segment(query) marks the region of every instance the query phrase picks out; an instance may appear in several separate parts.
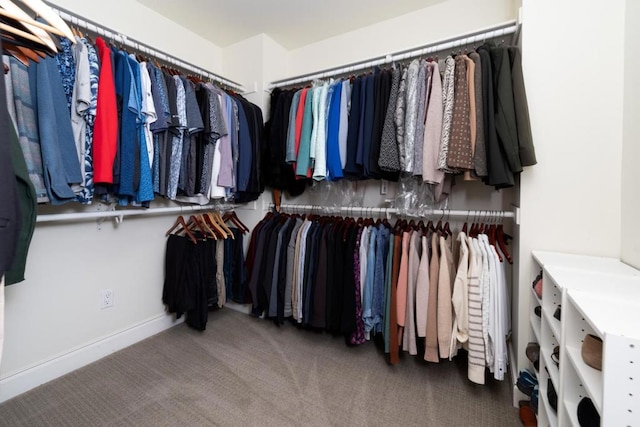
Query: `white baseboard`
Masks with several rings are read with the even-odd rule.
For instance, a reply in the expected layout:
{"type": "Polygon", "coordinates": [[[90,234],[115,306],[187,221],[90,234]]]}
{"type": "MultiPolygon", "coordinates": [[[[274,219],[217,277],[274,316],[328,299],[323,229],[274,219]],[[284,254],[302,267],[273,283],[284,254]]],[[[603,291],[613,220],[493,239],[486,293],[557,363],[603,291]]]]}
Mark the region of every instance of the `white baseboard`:
{"type": "Polygon", "coordinates": [[[36,387],[82,367],[129,346],[179,324],[184,321],[184,317],[178,320],[171,316],[163,314],[134,326],[111,335],[79,348],[45,361],[34,366],[0,379],[0,402],[3,402],[36,387]]]}

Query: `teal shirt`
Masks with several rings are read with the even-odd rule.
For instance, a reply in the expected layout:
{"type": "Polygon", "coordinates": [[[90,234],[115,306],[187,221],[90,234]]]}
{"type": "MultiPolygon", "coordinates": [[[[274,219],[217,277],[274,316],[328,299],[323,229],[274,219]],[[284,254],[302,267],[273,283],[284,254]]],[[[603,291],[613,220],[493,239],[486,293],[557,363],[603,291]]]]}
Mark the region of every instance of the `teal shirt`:
{"type": "Polygon", "coordinates": [[[310,170],[310,147],[313,117],[312,108],[312,94],[308,92],[305,102],[303,119],[302,124],[301,136],[296,165],[296,175],[299,176],[307,177],[310,170]]]}

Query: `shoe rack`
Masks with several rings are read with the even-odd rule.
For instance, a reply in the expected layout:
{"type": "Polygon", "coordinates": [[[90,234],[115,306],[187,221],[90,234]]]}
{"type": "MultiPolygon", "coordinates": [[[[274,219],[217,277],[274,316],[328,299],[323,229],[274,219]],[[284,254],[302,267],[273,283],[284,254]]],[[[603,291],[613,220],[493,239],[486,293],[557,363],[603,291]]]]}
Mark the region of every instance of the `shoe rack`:
{"type": "Polygon", "coordinates": [[[578,403],[585,397],[591,397],[604,425],[640,426],[640,340],[640,323],[637,319],[640,311],[640,272],[616,259],[534,251],[533,256],[535,263],[543,272],[542,299],[532,289],[530,321],[533,340],[537,339],[540,346],[539,368],[537,372],[539,393],[538,400],[538,426],[579,426],[577,414],[578,403]],[[582,359],[580,351],[583,339],[589,333],[602,338],[604,343],[606,364],[601,372],[587,366],[582,359]],[[617,317],[635,316],[623,340],[621,324],[605,321],[617,317]],[[557,410],[553,409],[547,396],[550,381],[557,394],[557,410]],[[625,384],[624,391],[614,391],[616,386],[621,381],[625,384]],[[542,307],[540,318],[533,312],[538,304],[542,307]],[[611,384],[612,390],[605,392],[605,384],[611,384]],[[553,357],[555,347],[559,349],[558,358],[553,357]],[[626,377],[618,371],[630,372],[626,377]],[[634,328],[636,339],[630,335],[634,328]],[[560,320],[553,315],[558,311],[560,320]],[[620,358],[628,359],[625,365],[620,358]],[[611,401],[604,395],[613,396],[611,401]]]}

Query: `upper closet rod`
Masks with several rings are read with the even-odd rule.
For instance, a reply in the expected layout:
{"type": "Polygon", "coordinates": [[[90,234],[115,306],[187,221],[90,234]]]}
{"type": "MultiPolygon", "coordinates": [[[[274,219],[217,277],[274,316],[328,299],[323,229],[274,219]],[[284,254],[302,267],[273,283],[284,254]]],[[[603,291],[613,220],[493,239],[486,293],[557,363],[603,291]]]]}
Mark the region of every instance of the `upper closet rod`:
{"type": "MultiPolygon", "coordinates": [[[[399,209],[395,208],[367,207],[351,207],[347,206],[333,207],[314,205],[281,204],[280,209],[284,211],[303,212],[323,212],[330,211],[343,213],[349,215],[355,215],[359,216],[377,214],[390,215],[394,215],[398,214],[403,215],[399,209]]],[[[518,224],[518,207],[512,211],[478,210],[460,210],[438,209],[428,210],[423,216],[445,216],[448,218],[468,218],[472,217],[489,218],[493,219],[498,218],[503,218],[514,219],[518,224]]],[[[269,208],[273,209],[275,205],[271,204],[269,208]]]]}
{"type": "Polygon", "coordinates": [[[240,92],[244,92],[243,85],[213,73],[187,62],[181,60],[175,57],[159,51],[146,44],[139,42],[113,30],[88,19],[75,14],[65,9],[47,3],[61,18],[73,25],[79,26],[100,35],[117,41],[132,48],[144,53],[181,68],[209,78],[223,85],[234,89],[240,92]]]}
{"type": "Polygon", "coordinates": [[[347,74],[353,72],[372,68],[378,66],[405,60],[415,57],[444,51],[490,39],[517,33],[519,25],[514,19],[495,26],[489,27],[460,35],[452,38],[444,39],[424,45],[420,47],[391,54],[381,57],[356,62],[343,66],[331,68],[316,72],[276,81],[272,82],[269,87],[271,89],[278,87],[289,86],[312,81],[318,79],[325,79],[329,77],[347,74]]]}
{"type": "Polygon", "coordinates": [[[65,222],[75,222],[83,220],[114,218],[120,223],[125,216],[139,216],[160,215],[177,214],[204,211],[225,210],[232,209],[234,206],[226,205],[188,205],[184,206],[158,208],[144,209],[136,209],[101,211],[60,214],[53,214],[37,215],[36,223],[65,222]]]}

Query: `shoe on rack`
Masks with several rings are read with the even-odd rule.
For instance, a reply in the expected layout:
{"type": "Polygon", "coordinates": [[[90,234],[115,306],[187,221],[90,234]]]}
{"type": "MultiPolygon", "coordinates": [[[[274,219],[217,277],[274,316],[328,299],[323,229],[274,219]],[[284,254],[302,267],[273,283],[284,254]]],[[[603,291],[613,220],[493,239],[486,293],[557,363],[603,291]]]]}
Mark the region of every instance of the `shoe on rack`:
{"type": "Polygon", "coordinates": [[[528,369],[524,369],[520,371],[516,385],[521,392],[528,396],[531,396],[534,389],[538,385],[538,381],[535,373],[528,369]]]}
{"type": "Polygon", "coordinates": [[[519,401],[519,413],[520,419],[524,427],[537,427],[537,422],[536,415],[530,405],[530,401],[519,401]]]}
{"type": "Polygon", "coordinates": [[[547,396],[549,403],[553,410],[557,412],[557,394],[551,378],[548,378],[547,392],[547,396]]]}
{"type": "Polygon", "coordinates": [[[552,355],[551,356],[551,360],[555,363],[558,368],[559,366],[559,355],[560,347],[558,346],[556,346],[553,351],[552,355]]]}
{"type": "Polygon", "coordinates": [[[537,306],[534,308],[534,312],[537,317],[541,317],[541,310],[542,310],[541,306],[537,306]]]}
{"type": "Polygon", "coordinates": [[[555,311],[553,317],[557,319],[559,321],[561,321],[561,305],[559,305],[555,311]]]}
{"type": "Polygon", "coordinates": [[[534,342],[527,344],[526,351],[526,355],[529,360],[533,365],[536,371],[540,370],[539,369],[539,361],[540,347],[538,343],[534,342]]]}
{"type": "Polygon", "coordinates": [[[590,398],[584,397],[580,402],[577,409],[577,414],[580,427],[600,427],[600,416],[598,412],[590,398]]]}
{"type": "Polygon", "coordinates": [[[536,385],[531,395],[531,401],[530,403],[531,407],[536,415],[538,414],[539,398],[539,390],[538,385],[536,385]]]}
{"type": "Polygon", "coordinates": [[[597,370],[602,371],[602,358],[603,344],[602,340],[598,337],[591,334],[587,334],[584,338],[581,349],[581,353],[583,361],[589,366],[597,370]]]}
{"type": "Polygon", "coordinates": [[[534,291],[535,292],[537,297],[540,299],[542,298],[543,281],[542,277],[540,277],[533,283],[533,287],[534,291]]]}

